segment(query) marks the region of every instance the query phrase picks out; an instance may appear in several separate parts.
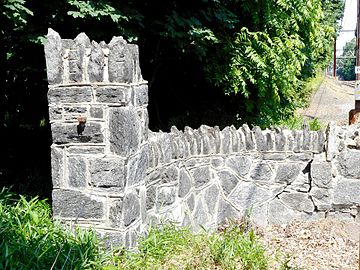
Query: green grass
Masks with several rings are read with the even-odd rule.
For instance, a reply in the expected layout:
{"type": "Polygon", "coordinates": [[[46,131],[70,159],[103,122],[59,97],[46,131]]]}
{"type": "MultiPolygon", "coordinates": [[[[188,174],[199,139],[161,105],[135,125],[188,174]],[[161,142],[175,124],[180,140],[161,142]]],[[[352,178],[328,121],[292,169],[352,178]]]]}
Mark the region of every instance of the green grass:
{"type": "MultiPolygon", "coordinates": [[[[47,201],[36,198],[30,199],[10,193],[6,188],[0,191],[0,269],[102,269],[106,270],[129,269],[207,269],[229,270],[233,269],[254,270],[269,269],[269,264],[271,260],[267,255],[265,249],[260,245],[255,232],[248,223],[242,220],[229,223],[212,232],[203,231],[196,234],[192,233],[189,228],[179,227],[172,223],[150,228],[146,236],[140,237],[137,248],[131,250],[121,247],[110,251],[106,251],[93,231],[81,229],[76,227],[72,229],[52,220],[50,207],[47,201]]],[[[284,259],[281,269],[290,269],[284,259]]]]}
{"type": "Polygon", "coordinates": [[[35,198],[29,200],[22,196],[17,196],[6,189],[0,190],[0,269],[89,269],[100,268],[105,258],[103,249],[100,248],[99,242],[94,232],[82,230],[78,228],[74,228],[73,232],[66,230],[57,222],[53,222],[51,216],[51,210],[49,204],[44,200],[39,200],[35,198]]]}

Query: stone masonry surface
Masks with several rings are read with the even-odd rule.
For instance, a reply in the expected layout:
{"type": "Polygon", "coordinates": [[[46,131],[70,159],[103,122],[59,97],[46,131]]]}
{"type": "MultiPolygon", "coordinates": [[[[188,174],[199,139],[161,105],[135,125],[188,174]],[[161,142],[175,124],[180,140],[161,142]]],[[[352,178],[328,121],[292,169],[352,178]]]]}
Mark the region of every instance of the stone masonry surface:
{"type": "Polygon", "coordinates": [[[109,44],[92,42],[83,32],[73,40],[63,39],[54,31],[49,29],[45,51],[49,86],[48,99],[53,142],[51,149],[54,215],[66,223],[76,220],[83,227],[94,226],[99,234],[113,244],[135,245],[136,238],[150,226],[171,220],[198,230],[202,227],[214,229],[226,219],[249,215],[254,222],[260,225],[288,223],[294,219],[309,220],[330,216],[342,219],[359,220],[358,207],[360,203],[360,126],[337,126],[330,123],[326,131],[271,129],[263,130],[245,125],[237,129],[232,126],[224,128],[202,126],[197,129],[187,127],[181,132],[174,126],[169,133],[151,132],[148,128],[148,87],[140,72],[138,46],[127,43],[122,37],[114,37],[109,44]],[[79,116],[86,119],[84,132],[79,135],[77,129],[79,116]]]}

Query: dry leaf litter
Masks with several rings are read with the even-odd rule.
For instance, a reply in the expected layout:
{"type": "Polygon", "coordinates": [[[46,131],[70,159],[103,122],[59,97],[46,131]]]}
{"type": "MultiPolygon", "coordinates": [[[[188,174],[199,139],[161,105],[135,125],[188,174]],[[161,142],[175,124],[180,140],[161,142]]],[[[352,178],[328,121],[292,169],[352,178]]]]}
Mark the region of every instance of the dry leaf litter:
{"type": "Polygon", "coordinates": [[[359,269],[358,257],[359,255],[359,232],[360,228],[359,223],[342,221],[331,219],[321,219],[323,220],[306,222],[295,221],[287,225],[273,225],[262,228],[258,228],[257,232],[260,237],[260,241],[263,243],[272,259],[270,269],[279,269],[280,265],[276,258],[289,259],[288,266],[293,267],[284,269],[327,270],[337,269],[338,270],[352,270],[359,269]]]}

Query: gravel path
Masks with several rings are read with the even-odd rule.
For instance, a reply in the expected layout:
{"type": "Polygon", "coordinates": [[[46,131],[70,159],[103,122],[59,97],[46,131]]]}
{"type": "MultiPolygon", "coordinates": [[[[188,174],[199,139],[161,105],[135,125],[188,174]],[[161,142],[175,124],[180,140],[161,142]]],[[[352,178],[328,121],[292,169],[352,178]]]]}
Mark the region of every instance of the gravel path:
{"type": "Polygon", "coordinates": [[[354,88],[344,84],[331,77],[326,77],[320,88],[317,92],[313,94],[309,108],[298,110],[299,114],[311,119],[317,118],[326,125],[330,120],[342,125],[348,123],[348,114],[350,110],[354,108],[354,88]]]}

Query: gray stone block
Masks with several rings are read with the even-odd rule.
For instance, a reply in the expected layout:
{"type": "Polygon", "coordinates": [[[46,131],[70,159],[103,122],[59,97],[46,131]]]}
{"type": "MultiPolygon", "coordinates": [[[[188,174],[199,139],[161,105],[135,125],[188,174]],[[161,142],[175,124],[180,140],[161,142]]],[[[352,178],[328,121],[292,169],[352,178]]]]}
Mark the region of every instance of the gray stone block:
{"type": "Polygon", "coordinates": [[[223,170],[218,172],[217,173],[222,189],[226,197],[227,196],[228,196],[236,186],[239,181],[239,179],[232,173],[229,171],[223,170]]]}
{"type": "Polygon", "coordinates": [[[100,45],[94,41],[92,41],[91,48],[91,52],[87,69],[89,81],[92,82],[102,82],[104,78],[105,57],[105,56],[102,49],[100,45]]]}
{"type": "Polygon", "coordinates": [[[314,184],[319,187],[329,188],[331,184],[332,179],[332,168],[331,163],[327,162],[312,162],[310,166],[311,166],[311,177],[314,184]]]}
{"type": "Polygon", "coordinates": [[[132,74],[134,67],[134,63],[131,52],[128,47],[126,41],[121,37],[113,37],[108,46],[110,51],[108,56],[109,66],[108,70],[109,74],[109,81],[119,83],[131,83],[133,80],[133,74],[132,74]]]}
{"type": "Polygon", "coordinates": [[[69,157],[68,160],[67,164],[68,172],[68,180],[69,184],[71,187],[80,188],[84,188],[87,186],[87,182],[86,175],[87,167],[85,162],[83,158],[79,157],[69,157]]]}
{"type": "Polygon", "coordinates": [[[166,183],[177,182],[179,178],[179,173],[178,168],[173,165],[171,165],[164,170],[161,175],[161,181],[162,183],[166,183]]]}
{"type": "Polygon", "coordinates": [[[295,181],[297,177],[303,168],[302,168],[300,164],[292,164],[287,163],[283,164],[280,164],[278,168],[276,173],[275,180],[278,183],[285,183],[289,184],[295,181]]]}
{"type": "Polygon", "coordinates": [[[231,139],[232,143],[232,152],[239,152],[241,143],[239,137],[238,133],[235,127],[233,126],[234,125],[230,126],[231,139]]]}
{"type": "Polygon", "coordinates": [[[268,208],[268,223],[271,224],[288,224],[293,220],[297,218],[298,216],[296,212],[286,207],[280,200],[275,198],[275,199],[270,202],[268,208]]]}
{"type": "Polygon", "coordinates": [[[138,149],[140,142],[140,136],[141,132],[140,127],[140,122],[137,116],[137,113],[131,108],[126,107],[122,108],[116,108],[110,109],[109,116],[109,130],[110,134],[109,138],[110,144],[110,150],[114,153],[124,157],[126,157],[136,152],[138,149]]]}
{"type": "Polygon", "coordinates": [[[62,57],[62,51],[61,38],[59,34],[50,28],[49,27],[47,37],[47,41],[44,46],[45,48],[46,67],[47,71],[47,78],[50,85],[54,84],[58,84],[62,83],[63,70],[62,57]]]}
{"type": "Polygon", "coordinates": [[[292,132],[293,136],[294,140],[293,138],[294,143],[293,150],[295,153],[299,153],[301,151],[302,147],[303,137],[302,139],[303,132],[301,131],[295,131],[295,130],[292,132]]]}
{"type": "Polygon", "coordinates": [[[195,198],[194,194],[192,194],[187,198],[186,203],[187,201],[187,205],[190,211],[193,212],[195,205],[195,198]]]}
{"type": "Polygon", "coordinates": [[[62,108],[63,107],[59,106],[53,105],[55,106],[49,106],[49,118],[50,122],[57,120],[61,120],[62,118],[62,108]]]}
{"type": "Polygon", "coordinates": [[[195,188],[197,188],[201,187],[209,182],[211,178],[211,175],[210,170],[208,166],[202,166],[193,169],[189,172],[191,173],[193,179],[194,179],[195,188]]]}
{"type": "Polygon", "coordinates": [[[90,109],[90,117],[93,118],[102,119],[104,116],[103,108],[101,107],[95,106],[91,106],[90,109]]]}
{"type": "Polygon", "coordinates": [[[193,220],[196,226],[194,231],[198,231],[202,229],[201,226],[203,226],[205,227],[209,220],[209,217],[201,200],[200,199],[197,203],[197,204],[194,211],[193,220]]]}
{"type": "Polygon", "coordinates": [[[154,186],[149,186],[146,191],[146,210],[150,210],[151,209],[155,206],[156,198],[156,187],[154,186]]]}
{"type": "Polygon", "coordinates": [[[174,203],[176,199],[176,187],[172,186],[161,186],[163,187],[158,187],[157,198],[157,202],[156,204],[158,209],[170,205],[174,203]]]}
{"type": "Polygon", "coordinates": [[[102,157],[103,158],[90,159],[89,162],[90,182],[92,186],[106,188],[113,187],[117,187],[121,189],[119,190],[124,190],[125,182],[125,164],[124,160],[119,159],[102,157]]]}
{"type": "Polygon", "coordinates": [[[284,151],[286,147],[286,136],[283,131],[283,130],[276,129],[275,132],[275,149],[278,151],[284,151]]]}
{"type": "Polygon", "coordinates": [[[100,123],[95,123],[87,122],[85,125],[85,129],[80,137],[77,132],[77,124],[73,123],[52,123],[51,126],[52,135],[53,143],[57,144],[76,143],[102,143],[104,138],[103,139],[102,127],[100,123]]]}
{"type": "Polygon", "coordinates": [[[224,154],[228,154],[232,152],[231,134],[230,128],[229,127],[225,127],[221,132],[222,136],[221,137],[221,153],[224,154]]]}
{"type": "Polygon", "coordinates": [[[256,142],[256,147],[258,151],[267,151],[267,144],[265,136],[264,136],[262,131],[260,127],[256,126],[252,129],[256,142]]]}
{"type": "Polygon", "coordinates": [[[346,178],[360,179],[360,165],[359,167],[360,161],[360,151],[348,151],[346,152],[342,152],[338,159],[338,168],[342,176],[346,178]]]}
{"type": "Polygon", "coordinates": [[[120,198],[120,200],[115,200],[111,202],[109,212],[109,217],[110,225],[113,227],[119,228],[120,227],[123,225],[122,222],[122,214],[123,202],[120,198]]]}
{"type": "Polygon", "coordinates": [[[193,185],[189,174],[186,170],[182,168],[180,171],[179,183],[179,187],[178,196],[181,198],[185,197],[189,192],[191,188],[193,185]]]}
{"type": "Polygon", "coordinates": [[[221,146],[221,134],[220,130],[218,126],[216,126],[213,128],[213,132],[215,143],[215,151],[216,153],[220,153],[221,149],[220,150],[221,146]]]}
{"type": "Polygon", "coordinates": [[[86,195],[78,191],[61,189],[62,190],[54,189],[52,195],[52,200],[54,216],[59,216],[63,218],[69,218],[76,219],[74,218],[89,219],[103,219],[104,215],[104,203],[100,200],[93,199],[86,195]]]}
{"type": "Polygon", "coordinates": [[[333,197],[330,193],[328,189],[313,187],[312,187],[310,192],[310,196],[312,197],[313,202],[315,206],[318,211],[327,211],[331,209],[332,207],[332,203],[333,197]]]}
{"type": "Polygon", "coordinates": [[[311,142],[311,134],[309,130],[304,128],[303,133],[302,150],[310,150],[311,142]]]}
{"type": "Polygon", "coordinates": [[[127,175],[126,186],[129,187],[133,186],[145,181],[146,175],[146,170],[148,169],[149,165],[148,155],[146,154],[147,150],[147,146],[143,146],[138,155],[133,156],[128,159],[127,166],[127,175]]]}
{"type": "Polygon", "coordinates": [[[97,102],[106,103],[114,103],[119,104],[124,106],[129,104],[131,99],[131,89],[130,87],[120,86],[107,86],[105,87],[99,87],[95,88],[95,93],[96,100],[97,102]]]}
{"type": "Polygon", "coordinates": [[[80,33],[74,40],[73,44],[70,48],[68,57],[69,69],[69,82],[84,82],[86,81],[87,71],[84,69],[85,65],[85,58],[88,57],[86,51],[88,49],[90,49],[91,45],[90,41],[86,34],[84,33],[80,33]]]}
{"type": "Polygon", "coordinates": [[[283,192],[283,193],[279,195],[280,201],[285,205],[294,210],[308,213],[312,213],[315,209],[314,205],[308,193],[287,193],[283,192]]]}
{"type": "Polygon", "coordinates": [[[256,206],[260,205],[273,198],[276,194],[276,190],[272,190],[268,188],[262,188],[258,186],[251,182],[247,182],[241,181],[236,187],[228,198],[228,199],[237,209],[241,210],[243,215],[247,214],[248,210],[256,206]]]}
{"type": "Polygon", "coordinates": [[[358,180],[343,179],[339,179],[336,185],[334,185],[334,199],[333,203],[336,205],[359,205],[360,203],[360,181],[358,180]]]}
{"type": "Polygon", "coordinates": [[[51,146],[51,168],[52,180],[53,188],[57,188],[60,187],[64,180],[63,178],[64,176],[64,151],[62,148],[58,148],[53,146],[52,148],[51,146]]]}
{"type": "Polygon", "coordinates": [[[224,159],[220,157],[213,157],[210,162],[211,166],[215,168],[219,168],[224,166],[224,159]]]}
{"type": "Polygon", "coordinates": [[[219,200],[219,188],[214,184],[205,190],[204,195],[204,199],[208,210],[210,215],[214,215],[216,210],[216,205],[219,200]]]}
{"type": "Polygon", "coordinates": [[[241,213],[240,213],[226,201],[222,199],[220,199],[220,201],[218,203],[218,208],[216,220],[217,225],[219,225],[223,223],[226,219],[235,219],[241,217],[241,213]]]}
{"type": "Polygon", "coordinates": [[[233,156],[235,157],[230,157],[226,158],[225,165],[232,170],[238,175],[242,177],[244,177],[249,173],[251,165],[251,163],[250,159],[244,156],[233,156]]]}
{"type": "Polygon", "coordinates": [[[140,217],[140,204],[138,196],[133,192],[132,192],[125,195],[123,203],[123,208],[122,213],[123,211],[123,217],[124,225],[127,227],[140,217]]]}
{"type": "Polygon", "coordinates": [[[263,162],[255,165],[255,166],[252,170],[250,177],[255,180],[265,181],[269,182],[271,181],[273,177],[273,173],[272,169],[269,164],[263,162]]]}
{"type": "Polygon", "coordinates": [[[245,146],[247,150],[251,150],[255,149],[255,142],[253,136],[253,135],[248,125],[244,124],[240,129],[240,130],[245,137],[245,146]]]}
{"type": "Polygon", "coordinates": [[[133,106],[140,106],[147,105],[148,103],[148,86],[147,84],[144,84],[140,85],[132,86],[134,98],[133,104],[135,105],[133,106]]]}
{"type": "Polygon", "coordinates": [[[49,88],[48,95],[48,100],[49,104],[52,104],[59,105],[63,103],[88,103],[92,102],[92,88],[90,87],[78,86],[74,87],[53,87],[49,88]]]}
{"type": "Polygon", "coordinates": [[[71,147],[66,147],[66,152],[70,154],[74,154],[89,155],[100,154],[104,154],[105,149],[105,146],[98,146],[100,147],[94,146],[69,146],[71,147]]]}

